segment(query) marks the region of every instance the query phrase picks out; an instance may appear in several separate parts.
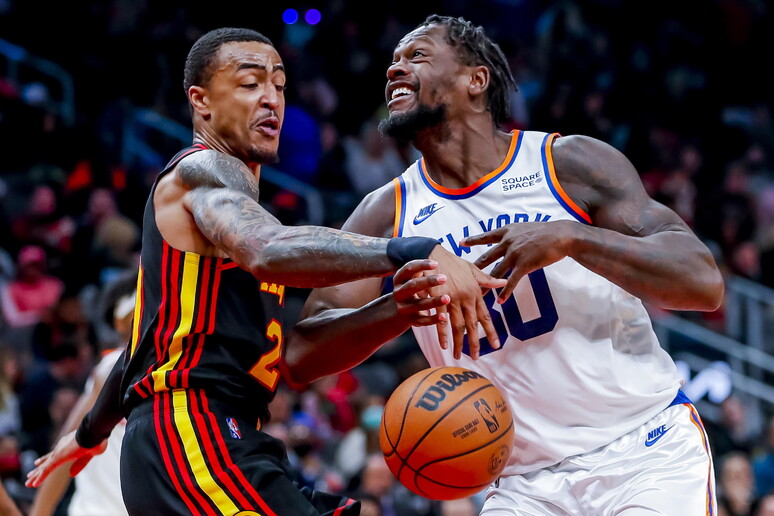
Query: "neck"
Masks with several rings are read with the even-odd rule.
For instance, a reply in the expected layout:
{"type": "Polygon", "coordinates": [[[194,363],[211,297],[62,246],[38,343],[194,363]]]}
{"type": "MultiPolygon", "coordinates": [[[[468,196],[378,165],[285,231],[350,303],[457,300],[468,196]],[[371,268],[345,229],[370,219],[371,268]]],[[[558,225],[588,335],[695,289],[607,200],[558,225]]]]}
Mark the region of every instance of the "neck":
{"type": "Polygon", "coordinates": [[[503,132],[490,125],[473,127],[437,127],[427,129],[418,134],[414,142],[415,146],[423,155],[427,172],[436,183],[448,188],[463,188],[472,184],[479,179],[499,167],[507,155],[511,141],[511,134],[503,132]]]}

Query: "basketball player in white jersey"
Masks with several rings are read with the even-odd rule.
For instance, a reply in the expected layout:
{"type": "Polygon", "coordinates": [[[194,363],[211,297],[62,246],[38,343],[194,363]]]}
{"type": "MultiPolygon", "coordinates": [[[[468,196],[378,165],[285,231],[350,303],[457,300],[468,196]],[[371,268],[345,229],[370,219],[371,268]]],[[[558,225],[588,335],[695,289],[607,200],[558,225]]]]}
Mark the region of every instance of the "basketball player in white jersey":
{"type": "MultiPolygon", "coordinates": [[[[120,483],[120,457],[122,440],[125,432],[126,420],[121,420],[114,428],[107,440],[105,451],[93,458],[75,478],[75,490],[67,509],[68,516],[125,516],[127,512],[123,501],[120,483]]],[[[84,391],[61,431],[62,435],[74,430],[86,412],[92,408],[104,383],[117,360],[122,359],[123,345],[131,336],[131,326],[135,303],[136,275],[126,275],[113,283],[102,293],[102,303],[106,312],[103,317],[116,330],[118,348],[106,350],[91,374],[84,391]]],[[[68,467],[58,467],[37,490],[29,516],[53,516],[71,480],[68,467]]]]}
{"type": "MultiPolygon", "coordinates": [[[[412,142],[424,156],[391,184],[368,195],[347,221],[343,229],[378,236],[422,235],[437,238],[443,247],[509,280],[505,288],[485,294],[501,345],[495,349],[479,342],[483,334],[469,331],[463,340],[442,348],[432,327],[414,327],[415,335],[431,366],[452,365],[467,367],[488,377],[508,396],[516,430],[513,451],[502,477],[489,488],[482,515],[664,515],[695,516],[716,513],[713,465],[706,436],[695,408],[679,389],[682,382],[669,355],[659,346],[641,300],[666,309],[715,310],[723,299],[723,280],[709,251],[674,212],[648,197],[632,164],[614,148],[593,138],[519,131],[506,134],[497,129],[508,116],[508,95],[515,84],[503,54],[481,29],[461,19],[432,16],[398,43],[386,75],[389,118],[381,125],[384,133],[412,142]]],[[[352,365],[410,327],[407,314],[418,307],[383,296],[381,280],[373,279],[314,291],[289,342],[287,360],[301,383],[352,365]]],[[[411,262],[394,277],[400,289],[418,272],[434,277],[427,261],[411,262]]]]}

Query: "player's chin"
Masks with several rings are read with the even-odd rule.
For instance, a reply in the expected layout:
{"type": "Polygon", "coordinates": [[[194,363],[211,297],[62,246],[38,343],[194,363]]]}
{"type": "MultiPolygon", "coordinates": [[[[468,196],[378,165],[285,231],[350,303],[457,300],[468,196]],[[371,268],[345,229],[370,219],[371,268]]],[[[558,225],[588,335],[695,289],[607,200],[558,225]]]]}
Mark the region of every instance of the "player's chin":
{"type": "Polygon", "coordinates": [[[265,165],[271,165],[277,163],[279,160],[278,149],[278,145],[267,145],[253,145],[250,150],[249,160],[255,162],[265,165]]]}

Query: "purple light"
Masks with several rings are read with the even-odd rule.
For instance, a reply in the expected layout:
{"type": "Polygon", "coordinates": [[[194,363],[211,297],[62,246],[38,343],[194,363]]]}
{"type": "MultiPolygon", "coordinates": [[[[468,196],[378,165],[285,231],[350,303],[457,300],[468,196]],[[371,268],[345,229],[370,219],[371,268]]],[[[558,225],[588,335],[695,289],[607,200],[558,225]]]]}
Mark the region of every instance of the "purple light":
{"type": "Polygon", "coordinates": [[[305,21],[310,25],[314,25],[318,24],[321,20],[321,14],[319,10],[315,9],[309,9],[305,14],[305,21]]]}
{"type": "Polygon", "coordinates": [[[299,14],[295,9],[289,8],[284,11],[282,15],[283,22],[286,24],[293,24],[297,22],[299,18],[299,14]]]}

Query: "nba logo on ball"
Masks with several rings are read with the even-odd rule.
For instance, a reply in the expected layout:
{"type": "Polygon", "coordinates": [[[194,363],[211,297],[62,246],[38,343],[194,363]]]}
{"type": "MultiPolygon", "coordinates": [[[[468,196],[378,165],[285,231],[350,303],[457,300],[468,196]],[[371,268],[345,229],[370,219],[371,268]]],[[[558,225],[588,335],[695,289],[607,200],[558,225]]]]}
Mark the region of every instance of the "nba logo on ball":
{"type": "Polygon", "coordinates": [[[467,497],[489,486],[501,473],[508,461],[513,446],[514,430],[512,415],[503,395],[488,379],[478,373],[463,368],[446,366],[426,369],[413,375],[398,386],[385,405],[380,430],[380,445],[386,461],[394,476],[411,491],[427,498],[437,500],[449,500],[467,497]]]}
{"type": "Polygon", "coordinates": [[[474,405],[485,422],[490,433],[496,432],[499,428],[499,424],[497,422],[496,417],[491,410],[485,399],[482,398],[475,402],[474,401],[474,405]]]}

